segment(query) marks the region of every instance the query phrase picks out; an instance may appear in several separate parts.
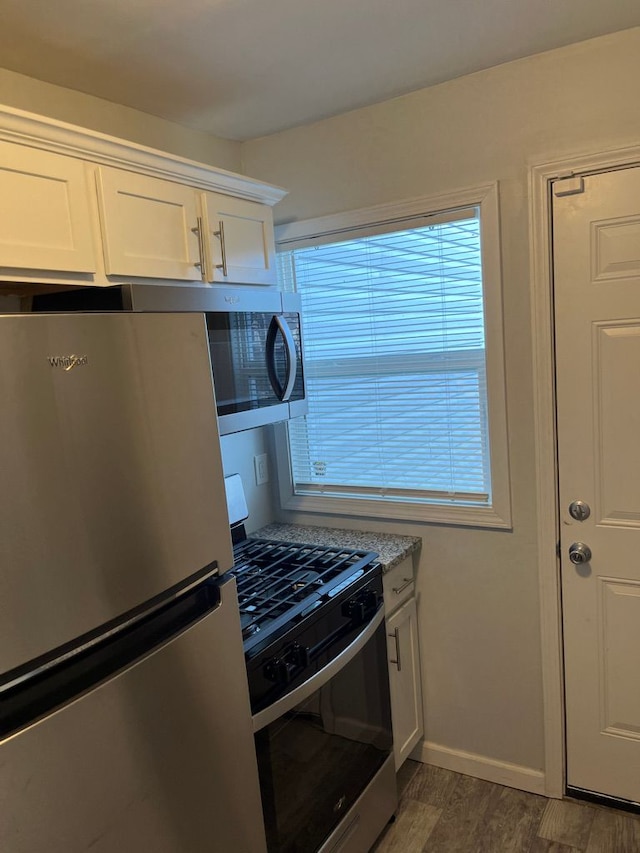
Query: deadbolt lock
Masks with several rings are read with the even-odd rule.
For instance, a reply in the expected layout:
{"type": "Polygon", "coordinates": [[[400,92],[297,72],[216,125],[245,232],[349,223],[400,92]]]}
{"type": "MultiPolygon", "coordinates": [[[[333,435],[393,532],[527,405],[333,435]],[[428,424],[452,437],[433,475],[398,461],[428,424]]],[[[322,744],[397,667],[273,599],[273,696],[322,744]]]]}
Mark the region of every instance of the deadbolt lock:
{"type": "Polygon", "coordinates": [[[572,517],[573,518],[578,521],[585,521],[590,515],[590,508],[588,504],[581,500],[574,500],[569,506],[569,512],[572,517]]]}

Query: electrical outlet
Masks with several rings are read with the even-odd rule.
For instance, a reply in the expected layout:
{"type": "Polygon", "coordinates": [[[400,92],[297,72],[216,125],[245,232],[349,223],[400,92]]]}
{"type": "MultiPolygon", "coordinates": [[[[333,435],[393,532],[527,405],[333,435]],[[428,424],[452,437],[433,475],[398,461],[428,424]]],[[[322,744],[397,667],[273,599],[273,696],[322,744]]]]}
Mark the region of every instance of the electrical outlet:
{"type": "Polygon", "coordinates": [[[257,485],[267,484],[269,481],[268,458],[266,453],[265,453],[254,456],[255,479],[257,485]]]}

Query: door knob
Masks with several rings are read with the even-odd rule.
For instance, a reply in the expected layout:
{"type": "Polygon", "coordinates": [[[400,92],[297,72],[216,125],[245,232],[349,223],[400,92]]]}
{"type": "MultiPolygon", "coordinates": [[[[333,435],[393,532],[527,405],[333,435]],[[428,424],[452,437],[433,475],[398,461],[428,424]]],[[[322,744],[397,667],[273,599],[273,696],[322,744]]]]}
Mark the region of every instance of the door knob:
{"type": "Polygon", "coordinates": [[[592,552],[588,545],[581,542],[577,542],[570,545],[569,550],[569,558],[572,563],[576,565],[587,563],[591,560],[592,552]]]}

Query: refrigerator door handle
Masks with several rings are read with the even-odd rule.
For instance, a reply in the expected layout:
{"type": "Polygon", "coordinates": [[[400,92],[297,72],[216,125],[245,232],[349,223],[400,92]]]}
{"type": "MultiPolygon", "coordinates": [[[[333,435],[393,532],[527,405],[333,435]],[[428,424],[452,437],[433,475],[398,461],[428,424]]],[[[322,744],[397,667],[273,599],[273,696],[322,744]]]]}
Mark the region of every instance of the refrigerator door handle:
{"type": "Polygon", "coordinates": [[[235,584],[235,578],[211,582],[212,573],[206,580],[200,579],[176,597],[146,611],[143,617],[130,621],[126,627],[100,636],[71,655],[59,657],[47,666],[0,687],[0,739],[18,731],[76,698],[165,645],[196,622],[223,606],[225,587],[230,583],[235,584]]]}
{"type": "Polygon", "coordinates": [[[9,673],[0,680],[0,698],[8,691],[37,677],[45,675],[49,670],[63,665],[79,655],[89,653],[93,647],[133,627],[138,623],[152,616],[155,612],[180,596],[186,594],[200,584],[218,576],[218,565],[215,561],[193,575],[184,583],[176,586],[111,623],[84,637],[55,651],[54,655],[40,661],[35,661],[9,673]]]}

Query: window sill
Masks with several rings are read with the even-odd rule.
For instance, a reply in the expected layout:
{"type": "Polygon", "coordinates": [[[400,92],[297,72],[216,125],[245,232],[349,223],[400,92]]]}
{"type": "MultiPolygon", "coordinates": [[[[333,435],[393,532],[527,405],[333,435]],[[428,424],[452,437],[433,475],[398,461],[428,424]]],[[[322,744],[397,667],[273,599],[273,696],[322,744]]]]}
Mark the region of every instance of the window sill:
{"type": "Polygon", "coordinates": [[[336,516],[377,518],[381,519],[415,521],[444,525],[451,525],[511,530],[512,526],[510,520],[510,513],[500,514],[495,507],[483,506],[435,504],[378,500],[298,495],[281,496],[281,504],[283,509],[299,512],[310,512],[336,516]]]}

